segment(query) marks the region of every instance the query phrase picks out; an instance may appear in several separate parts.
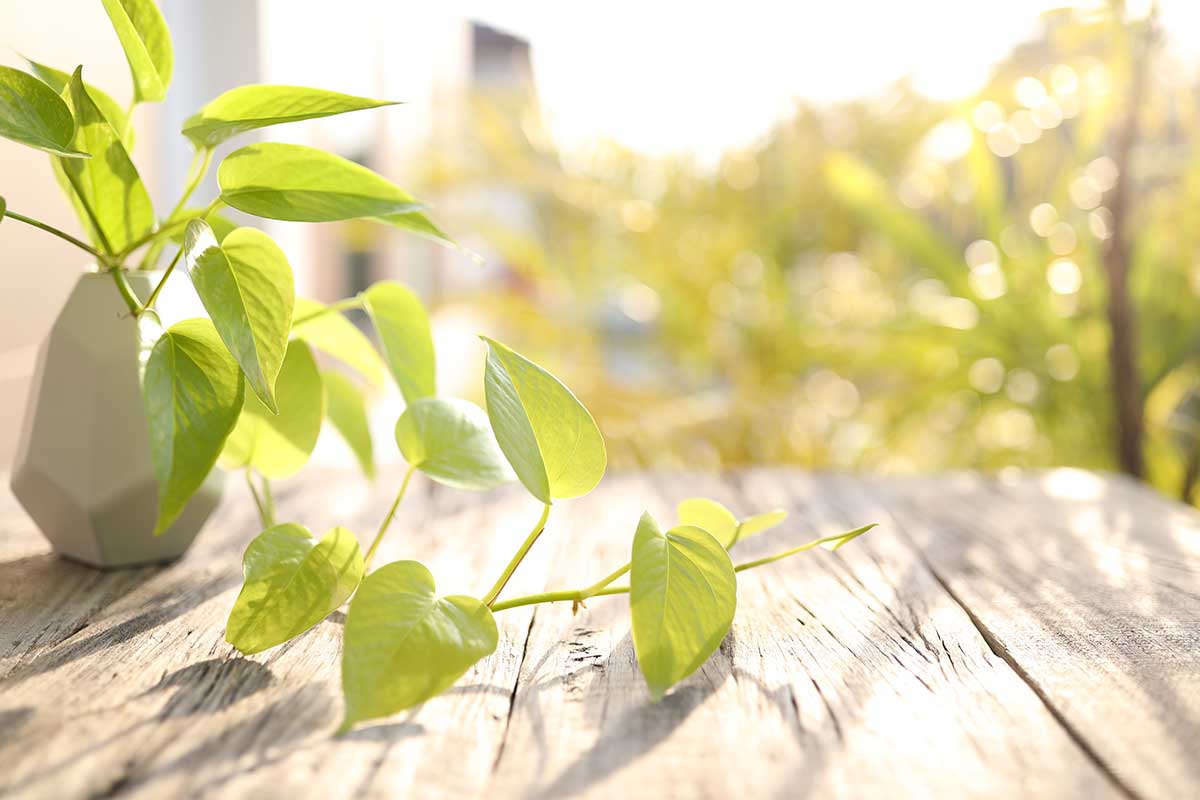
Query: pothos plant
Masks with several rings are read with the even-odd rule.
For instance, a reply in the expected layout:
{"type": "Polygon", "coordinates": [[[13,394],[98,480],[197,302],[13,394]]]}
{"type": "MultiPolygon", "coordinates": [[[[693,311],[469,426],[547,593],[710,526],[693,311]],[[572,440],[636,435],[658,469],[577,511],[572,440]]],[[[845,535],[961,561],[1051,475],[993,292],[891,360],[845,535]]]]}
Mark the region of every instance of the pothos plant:
{"type": "MultiPolygon", "coordinates": [[[[467,400],[437,395],[434,347],[428,317],[418,298],[401,284],[385,282],[331,306],[295,298],[291,271],[284,253],[264,232],[236,225],[218,213],[226,206],[263,218],[312,222],[371,218],[452,245],[409,194],[362,166],[313,148],[273,143],[247,145],[225,157],[218,170],[219,195],[203,208],[188,205],[221,143],[241,132],[389,104],[301,86],[246,86],[226,92],[183,125],[196,153],[185,190],[169,213],[157,217],[129,154],[134,139],[127,108],[73,74],[30,61],[31,73],[0,66],[0,135],[49,153],[56,175],[86,230],[90,243],[7,208],[0,197],[0,214],[55,234],[90,254],[152,338],[143,376],[144,402],[159,487],[158,531],[168,527],[217,461],[245,471],[264,529],[248,546],[243,559],[244,582],[227,621],[226,639],[243,654],[258,653],[302,635],[347,602],[342,664],[345,713],[341,730],[418,705],[448,688],[499,644],[494,613],[528,605],[569,601],[577,608],[593,597],[628,595],[637,661],[655,700],[700,667],[718,647],[735,617],[737,574],[821,545],[836,548],[871,529],[868,525],[736,565],[728,549],[784,520],[781,510],[740,519],[716,501],[697,498],[679,504],[678,523],[665,531],[646,513],[635,527],[629,560],[588,586],[506,598],[504,588],[545,529],[553,502],[585,495],[597,486],[607,467],[606,445],[592,417],[569,389],[549,372],[500,343],[486,338],[485,411],[467,400]],[[541,507],[537,521],[492,585],[478,596],[439,596],[430,570],[412,560],[371,567],[414,473],[451,487],[482,492],[517,478],[541,507]],[[377,384],[390,372],[407,404],[395,427],[395,442],[408,465],[395,498],[365,553],[353,533],[339,526],[317,539],[300,523],[276,521],[269,481],[294,474],[308,460],[325,417],[342,433],[369,474],[374,463],[363,395],[345,374],[318,370],[311,348],[327,351],[377,384]],[[165,281],[182,263],[209,315],[157,330],[153,306],[165,281]],[[162,278],[143,302],[128,286],[127,270],[153,268],[175,246],[162,278]],[[383,356],[342,313],[356,307],[368,313],[383,356]]],[[[172,50],[167,26],[151,0],[102,0],[127,55],[134,81],[134,103],[162,100],[172,75],[172,50]]]]}
{"type": "MultiPolygon", "coordinates": [[[[144,405],[159,496],[155,533],[168,529],[219,459],[229,468],[243,468],[263,511],[271,510],[270,480],[295,473],[308,458],[326,415],[370,471],[371,457],[362,392],[344,374],[318,371],[311,348],[324,349],[379,383],[385,369],[363,334],[345,318],[321,318],[323,305],[295,297],[292,271],[284,252],[262,230],[239,226],[219,213],[226,206],[260,218],[309,222],[370,219],[453,246],[415,198],[373,171],[319,149],[290,144],[260,143],[239,148],[221,160],[217,174],[220,193],[204,207],[189,204],[211,166],[216,148],[236,135],[274,125],[393,105],[383,101],[298,86],[249,85],[222,94],[185,122],[182,131],[195,153],[182,195],[166,214],[157,214],[130,154],[136,137],[129,118],[137,104],[164,100],[173,73],[173,48],[166,23],[153,0],[101,0],[125,53],[132,74],[133,96],[128,108],[85,80],[82,66],[69,73],[28,59],[29,72],[0,65],[0,136],[48,153],[55,177],[80,219],[87,242],[10,208],[0,195],[0,216],[40,228],[90,254],[136,320],[148,351],[141,371],[144,405]],[[208,315],[162,328],[154,307],[167,280],[180,266],[187,272],[208,315]],[[171,257],[147,297],[141,299],[130,286],[131,270],[157,271],[166,256],[171,257]]],[[[343,304],[368,310],[393,364],[407,359],[407,331],[420,307],[409,290],[386,282],[343,304]]]]}
{"type": "Polygon", "coordinates": [[[636,525],[628,561],[590,585],[505,598],[505,586],[545,530],[553,502],[588,494],[603,478],[607,461],[605,443],[591,415],[570,390],[548,371],[502,344],[484,337],[488,350],[484,376],[485,411],[467,400],[436,395],[434,354],[425,315],[414,308],[401,342],[381,336],[391,369],[408,403],[395,426],[395,442],[408,465],[394,500],[364,555],[353,532],[337,526],[319,539],[295,521],[270,525],[248,546],[243,561],[244,583],[227,622],[226,640],[245,655],[261,652],[304,633],[349,601],[344,628],[342,674],[345,714],[340,730],[413,707],[444,691],[498,646],[497,612],[540,603],[571,602],[576,609],[594,596],[629,595],[635,653],[653,699],[701,667],[729,632],[735,612],[737,574],[822,545],[835,549],[871,529],[870,525],[816,540],[770,556],[735,564],[728,552],[736,543],[780,524],[787,514],[777,510],[741,519],[713,499],[695,498],[679,504],[678,523],[664,532],[647,512],[636,525]],[[371,570],[377,552],[416,471],[435,482],[461,489],[486,491],[516,478],[542,508],[535,524],[491,586],[477,596],[438,596],[434,576],[419,562],[402,559],[371,570]]]}

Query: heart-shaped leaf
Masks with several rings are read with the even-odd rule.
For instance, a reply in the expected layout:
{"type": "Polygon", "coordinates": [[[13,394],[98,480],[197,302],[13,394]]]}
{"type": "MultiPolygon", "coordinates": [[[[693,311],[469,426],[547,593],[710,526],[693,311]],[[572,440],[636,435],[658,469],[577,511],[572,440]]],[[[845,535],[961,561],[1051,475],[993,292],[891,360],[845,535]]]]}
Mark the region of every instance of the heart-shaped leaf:
{"type": "Polygon", "coordinates": [[[436,394],[436,364],[431,328],[423,305],[414,293],[406,287],[396,282],[385,281],[374,284],[362,294],[364,305],[378,334],[387,363],[407,403],[436,394]]]}
{"type": "Polygon", "coordinates": [[[83,209],[85,226],[94,240],[107,252],[115,254],[148,234],[155,225],[154,211],[149,195],[119,136],[87,93],[82,80],[82,69],[78,68],[72,76],[69,89],[70,103],[77,125],[73,142],[76,149],[92,155],[89,159],[63,159],[58,162],[83,209]]]}
{"type": "Polygon", "coordinates": [[[294,298],[293,275],[285,254],[268,235],[254,228],[237,228],[219,244],[211,227],[202,219],[193,219],[187,226],[183,248],[188,271],[195,289],[223,340],[241,367],[251,388],[272,413],[278,412],[275,394],[275,384],[289,340],[294,298]]]}
{"type": "Polygon", "coordinates": [[[374,218],[380,222],[407,231],[440,244],[458,249],[477,261],[482,261],[478,255],[460,246],[434,223],[422,211],[412,211],[405,213],[398,213],[381,216],[374,218]]]}
{"type": "Polygon", "coordinates": [[[324,369],[321,374],[326,394],[326,413],[329,420],[351,449],[368,479],[375,476],[372,439],[370,432],[365,398],[354,382],[338,371],[324,369]]]}
{"type": "Polygon", "coordinates": [[[159,509],[155,533],[161,533],[172,523],[212,469],[243,405],[244,385],[240,370],[222,342],[211,322],[206,319],[191,319],[175,324],[158,338],[149,355],[143,377],[143,393],[152,458],[159,487],[159,509]]]}
{"type": "Polygon", "coordinates": [[[787,517],[787,512],[781,509],[750,516],[740,521],[738,533],[733,543],[735,543],[780,525],[787,517]]]}
{"type": "Polygon", "coordinates": [[[15,68],[0,65],[0,136],[55,155],[76,159],[87,159],[91,154],[78,151],[73,144],[76,124],[69,107],[62,97],[40,80],[15,68]]]}
{"type": "Polygon", "coordinates": [[[352,595],[362,579],[364,564],[358,542],[352,533],[337,526],[317,542],[306,528],[293,522],[267,528],[248,545],[243,558],[244,583],[227,621],[226,640],[246,656],[286,642],[310,629],[339,607],[352,595]]]}
{"type": "Polygon", "coordinates": [[[473,403],[457,398],[431,398],[419,399],[408,406],[398,420],[395,431],[396,441],[406,461],[440,483],[467,490],[488,490],[509,481],[514,477],[496,441],[485,412],[473,403]]]}
{"type": "MultiPolygon", "coordinates": [[[[107,93],[91,84],[84,83],[86,91],[108,122],[121,138],[127,150],[132,150],[135,138],[135,133],[124,108],[107,93]]],[[[68,89],[71,79],[71,74],[25,58],[34,74],[51,88],[55,92],[61,95],[68,89]]]]}
{"type": "Polygon", "coordinates": [[[119,39],[130,67],[134,85],[135,102],[157,102],[164,99],[171,80],[173,69],[173,50],[169,31],[162,14],[153,0],[101,0],[119,39]]]}
{"type": "Polygon", "coordinates": [[[221,199],[231,207],[256,216],[289,221],[322,222],[408,213],[422,210],[424,206],[398,187],[365,167],[318,149],[299,145],[276,143],[264,143],[247,146],[233,152],[223,160],[218,170],[221,199]]]}
{"type": "Polygon", "coordinates": [[[680,524],[699,527],[707,531],[725,547],[730,547],[737,537],[738,521],[732,512],[716,501],[706,498],[694,498],[680,502],[677,508],[677,512],[680,524]]]}
{"type": "Polygon", "coordinates": [[[326,310],[326,306],[316,301],[297,297],[293,315],[292,335],[305,341],[314,347],[340,360],[357,371],[373,386],[381,386],[386,382],[387,368],[367,336],[355,325],[339,312],[326,310]]]}
{"type": "Polygon", "coordinates": [[[212,230],[219,245],[229,234],[240,227],[236,222],[219,213],[200,208],[188,208],[179,215],[177,222],[172,224],[172,231],[168,237],[172,242],[182,246],[185,238],[186,225],[180,225],[181,221],[190,223],[194,219],[202,218],[212,230]]]}
{"type": "Polygon", "coordinates": [[[606,469],[607,457],[603,439],[591,415],[567,387],[547,371],[498,342],[483,337],[489,348],[485,372],[485,390],[488,414],[500,447],[519,479],[536,498],[548,504],[555,499],[583,496],[598,484],[606,469]]]}
{"type": "Polygon", "coordinates": [[[419,562],[403,561],[388,564],[364,578],[346,616],[342,668],[342,684],[346,705],[345,718],[340,730],[344,732],[360,721],[387,716],[421,703],[449,688],[475,663],[495,651],[499,634],[491,611],[477,599],[464,596],[437,597],[433,575],[419,562]]]}
{"type": "Polygon", "coordinates": [[[397,103],[353,96],[314,88],[280,85],[246,85],[227,91],[209,103],[198,113],[185,122],[182,132],[200,148],[211,148],[240,133],[269,126],[391,105],[397,103]]]}
{"type": "Polygon", "coordinates": [[[703,529],[692,526],[679,526],[663,534],[649,514],[643,514],[633,541],[630,578],[630,600],[633,640],[639,665],[654,699],[660,699],[669,688],[697,670],[719,646],[730,628],[736,608],[736,576],[729,555],[719,541],[703,529]]]}
{"type": "Polygon", "coordinates": [[[221,454],[221,462],[228,469],[250,466],[267,478],[276,479],[289,477],[299,471],[307,461],[315,446],[325,414],[325,395],[320,374],[310,349],[303,341],[293,340],[289,343],[276,383],[279,414],[272,414],[253,393],[246,397],[245,407],[221,454]]]}
{"type": "Polygon", "coordinates": [[[676,509],[681,524],[698,526],[709,532],[728,549],[739,541],[777,526],[786,519],[787,513],[781,509],[756,515],[740,520],[728,509],[717,501],[706,498],[692,498],[681,502],[676,509]]]}

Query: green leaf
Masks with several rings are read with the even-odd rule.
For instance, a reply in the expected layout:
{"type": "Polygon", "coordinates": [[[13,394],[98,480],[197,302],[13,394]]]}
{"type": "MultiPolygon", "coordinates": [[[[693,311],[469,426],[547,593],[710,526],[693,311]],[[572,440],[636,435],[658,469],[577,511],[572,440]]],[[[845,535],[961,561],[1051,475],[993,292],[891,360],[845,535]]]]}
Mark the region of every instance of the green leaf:
{"type": "Polygon", "coordinates": [[[352,450],[367,478],[374,478],[375,470],[372,439],[370,434],[365,397],[355,384],[343,374],[334,370],[323,370],[321,374],[326,393],[327,417],[352,450]]]}
{"type": "Polygon", "coordinates": [[[73,75],[69,89],[70,102],[77,124],[74,141],[75,148],[94,156],[89,159],[66,159],[59,162],[85,213],[85,225],[96,242],[107,252],[115,254],[148,234],[155,226],[155,216],[149,195],[119,136],[87,93],[82,80],[82,68],[78,68],[73,75]]]}
{"type": "Polygon", "coordinates": [[[189,319],[172,326],[155,343],[147,360],[143,380],[143,396],[148,426],[152,458],[159,487],[159,509],[155,533],[161,533],[172,523],[209,473],[237,420],[244,399],[244,383],[236,363],[226,349],[211,322],[205,319],[189,319]]]}
{"type": "Polygon", "coordinates": [[[305,343],[294,339],[288,347],[276,384],[279,412],[276,416],[252,394],[246,396],[245,407],[221,455],[222,464],[230,469],[250,466],[267,478],[276,479],[289,477],[299,471],[307,461],[315,446],[325,414],[325,395],[320,374],[310,349],[305,343]]]}
{"type": "Polygon", "coordinates": [[[380,222],[407,231],[440,244],[458,249],[477,261],[483,261],[478,255],[461,246],[451,238],[435,224],[421,211],[412,211],[405,213],[390,214],[374,218],[380,222]]]}
{"type": "Polygon", "coordinates": [[[257,653],[288,641],[310,629],[338,608],[352,595],[362,579],[365,564],[358,543],[351,531],[336,526],[317,543],[306,528],[292,522],[267,528],[248,545],[243,558],[244,583],[227,621],[226,641],[245,655],[257,653]]]}
{"type": "Polygon", "coordinates": [[[400,561],[386,565],[364,578],[346,616],[342,666],[342,683],[346,706],[344,721],[339,732],[349,730],[356,722],[388,716],[426,701],[453,685],[472,665],[494,652],[499,638],[492,612],[476,598],[461,596],[437,597],[433,575],[417,561],[400,561]]]}
{"type": "Polygon", "coordinates": [[[324,311],[326,305],[309,299],[297,298],[293,314],[292,336],[302,339],[314,347],[342,361],[360,373],[373,386],[381,386],[386,382],[387,368],[367,336],[355,325],[340,313],[333,311],[324,311]]]}
{"type": "Polygon", "coordinates": [[[739,531],[735,541],[740,541],[775,527],[782,523],[787,518],[787,512],[782,510],[773,511],[754,515],[741,521],[739,527],[739,531]]]}
{"type": "MultiPolygon", "coordinates": [[[[91,84],[85,83],[86,91],[106,119],[121,138],[127,150],[132,150],[135,138],[135,131],[123,107],[107,93],[91,84]]],[[[71,74],[25,58],[34,74],[58,94],[64,93],[70,85],[71,74]]]]}
{"type": "Polygon", "coordinates": [[[544,369],[496,341],[483,337],[489,348],[485,374],[485,390],[488,414],[501,449],[521,481],[535,497],[546,504],[557,498],[568,498],[584,495],[597,485],[605,472],[607,456],[603,439],[591,415],[566,386],[544,369]]]}
{"type": "Polygon", "coordinates": [[[780,509],[739,520],[724,506],[717,501],[706,498],[692,498],[681,502],[678,506],[677,513],[681,524],[697,526],[709,532],[728,549],[739,541],[767,530],[776,526],[786,519],[787,513],[780,509]]]}
{"type": "MultiPolygon", "coordinates": [[[[219,245],[231,233],[240,227],[237,223],[225,216],[218,213],[199,208],[190,208],[183,211],[179,217],[179,221],[190,221],[194,219],[203,218],[212,230],[219,245]]],[[[179,245],[183,245],[185,237],[186,226],[176,226],[168,237],[173,242],[179,245]]]]}
{"type": "Polygon", "coordinates": [[[730,547],[737,538],[739,522],[730,510],[718,502],[707,498],[692,498],[678,503],[677,512],[680,524],[698,527],[707,531],[725,547],[730,547]]]}
{"type": "Polygon", "coordinates": [[[431,328],[423,305],[412,291],[397,282],[385,281],[373,285],[362,294],[365,308],[377,331],[387,363],[407,403],[436,394],[436,364],[431,328]]]}
{"type": "Polygon", "coordinates": [[[269,236],[253,228],[237,228],[219,244],[211,227],[204,220],[194,219],[187,226],[183,248],[188,271],[194,286],[222,339],[239,364],[256,395],[274,413],[278,412],[275,384],[289,340],[294,299],[293,276],[285,254],[269,236]]]}
{"type": "Polygon", "coordinates": [[[245,146],[223,159],[218,171],[221,199],[231,207],[256,216],[289,221],[321,222],[402,214],[423,210],[424,206],[398,187],[365,167],[318,149],[294,144],[265,143],[245,146]]]}
{"type": "Polygon", "coordinates": [[[78,151],[73,145],[76,124],[70,109],[62,97],[37,78],[11,67],[0,66],[0,136],[52,154],[68,158],[87,159],[91,154],[78,151]]]}
{"type": "Polygon", "coordinates": [[[164,99],[171,80],[173,69],[173,52],[169,30],[161,13],[153,0],[101,0],[117,34],[130,67],[134,86],[134,98],[136,102],[157,102],[164,99]]]}
{"type": "Polygon", "coordinates": [[[397,422],[395,433],[397,444],[406,461],[440,483],[467,490],[488,490],[509,481],[514,477],[496,441],[485,412],[473,403],[462,399],[429,397],[410,403],[397,422]]]}
{"type": "Polygon", "coordinates": [[[314,88],[280,85],[249,85],[236,88],[222,94],[185,122],[182,132],[200,148],[211,148],[240,133],[269,126],[391,105],[397,103],[353,96],[314,88]]]}
{"type": "Polygon", "coordinates": [[[0,196],[0,223],[4,222],[3,221],[7,206],[6,207],[6,202],[3,196],[0,196]]]}
{"type": "Polygon", "coordinates": [[[736,576],[728,552],[714,536],[696,526],[678,526],[663,534],[649,514],[643,514],[633,541],[630,578],[630,601],[634,647],[639,665],[654,699],[659,700],[669,688],[697,670],[719,646],[730,628],[736,608],[736,576]]]}

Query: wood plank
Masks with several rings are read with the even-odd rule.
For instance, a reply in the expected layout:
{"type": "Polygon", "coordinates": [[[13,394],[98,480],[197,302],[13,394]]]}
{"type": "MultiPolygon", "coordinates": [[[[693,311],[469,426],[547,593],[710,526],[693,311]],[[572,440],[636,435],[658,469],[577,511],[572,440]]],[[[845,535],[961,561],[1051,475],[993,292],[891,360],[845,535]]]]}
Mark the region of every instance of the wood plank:
{"type": "MultiPolygon", "coordinates": [[[[445,695],[412,712],[334,740],[329,735],[339,722],[340,614],[288,645],[244,659],[223,642],[224,620],[239,586],[241,549],[257,529],[239,485],[193,553],[170,568],[99,574],[43,554],[44,546],[6,494],[0,496],[0,764],[0,796],[31,797],[377,797],[753,796],[1176,797],[1165,781],[1151,782],[1110,756],[1105,747],[1160,748],[1154,768],[1190,787],[1197,672],[1178,665],[1197,654],[1196,515],[1104,478],[1100,506],[1048,493],[1044,486],[935,479],[887,480],[756,470],[727,477],[612,475],[594,495],[556,507],[545,535],[513,580],[507,595],[587,584],[626,559],[637,517],[646,507],[666,523],[678,499],[705,493],[744,513],[782,504],[794,514],[789,525],[738,546],[743,560],[872,519],[885,526],[836,554],[818,552],[740,575],[738,615],[731,635],[709,664],[657,704],[651,704],[633,658],[626,598],[597,598],[575,617],[567,603],[501,612],[501,647],[445,695]],[[1124,636],[1149,650],[1098,669],[1094,658],[1124,636]],[[1135,609],[1108,628],[1079,627],[1098,611],[1118,612],[1124,603],[1135,609]],[[1148,697],[1151,704],[1131,728],[1104,721],[1148,697]],[[1071,691],[1133,691],[1123,705],[1071,691]],[[1069,619],[1054,617],[1064,598],[1046,592],[1045,582],[1062,583],[1069,619]],[[1022,660],[1032,651],[1046,676],[1035,681],[1022,660]],[[1121,584],[1096,565],[1126,569],[1121,584]],[[1070,563],[1086,542],[1084,565],[1070,563]],[[990,523],[971,516],[986,506],[990,523]]],[[[480,496],[415,482],[380,557],[421,559],[438,576],[440,592],[484,592],[537,517],[539,506],[517,488],[480,496]]],[[[354,476],[316,472],[279,492],[280,515],[320,531],[345,522],[367,542],[399,478],[387,474],[368,492],[354,476]]]]}
{"type": "MultiPolygon", "coordinates": [[[[0,762],[10,766],[0,777],[0,795],[59,798],[119,794],[130,797],[307,795],[324,785],[332,796],[361,796],[388,786],[421,781],[431,794],[470,795],[488,778],[507,719],[509,701],[528,621],[517,613],[503,620],[502,648],[463,678],[481,691],[462,686],[406,717],[335,740],[329,738],[341,715],[339,683],[340,614],[289,644],[250,658],[241,658],[223,641],[224,621],[239,587],[240,551],[256,529],[252,519],[223,519],[183,561],[166,569],[149,571],[119,602],[89,617],[87,627],[52,646],[14,657],[0,695],[0,719],[14,726],[0,744],[0,762]],[[382,773],[384,760],[397,769],[382,773]]],[[[537,518],[538,506],[513,489],[485,498],[430,488],[428,482],[416,481],[379,556],[386,560],[405,554],[425,561],[441,578],[443,591],[482,591],[527,531],[492,531],[513,513],[525,528],[537,518]]],[[[339,521],[349,524],[365,543],[389,501],[397,476],[389,475],[369,498],[352,481],[319,474],[278,496],[281,518],[296,519],[321,532],[339,521]]],[[[65,613],[74,620],[99,602],[77,598],[90,590],[102,599],[135,580],[132,573],[76,576],[68,570],[70,597],[38,620],[65,613]]],[[[43,578],[32,574],[22,583],[30,592],[9,598],[14,608],[35,605],[43,578]]],[[[235,488],[230,507],[247,508],[250,501],[235,488]]],[[[525,569],[537,570],[536,558],[525,569]]]]}
{"type": "MultiPolygon", "coordinates": [[[[881,530],[834,555],[823,551],[739,576],[739,610],[731,637],[707,665],[658,704],[651,704],[635,664],[623,597],[572,618],[569,607],[539,607],[535,616],[506,745],[497,769],[495,791],[505,796],[572,797],[609,797],[631,792],[648,797],[812,796],[1119,797],[1119,792],[1076,745],[1025,683],[990,650],[971,622],[895,531],[881,530]]],[[[577,506],[587,528],[600,520],[606,538],[582,549],[564,547],[558,555],[560,585],[585,585],[626,559],[634,525],[644,505],[661,520],[671,520],[676,501],[698,494],[713,496],[744,513],[780,506],[791,509],[795,522],[743,545],[742,560],[863,523],[861,509],[844,510],[827,502],[824,480],[771,471],[748,472],[737,485],[695,476],[656,479],[658,492],[607,493],[577,506]]]]}
{"type": "Polygon", "coordinates": [[[1200,514],[1127,479],[1068,470],[990,480],[968,474],[948,477],[936,485],[929,481],[877,482],[841,481],[838,491],[847,501],[876,509],[918,546],[939,579],[968,610],[996,652],[1014,665],[1072,733],[1133,797],[1200,797],[1200,514]]]}

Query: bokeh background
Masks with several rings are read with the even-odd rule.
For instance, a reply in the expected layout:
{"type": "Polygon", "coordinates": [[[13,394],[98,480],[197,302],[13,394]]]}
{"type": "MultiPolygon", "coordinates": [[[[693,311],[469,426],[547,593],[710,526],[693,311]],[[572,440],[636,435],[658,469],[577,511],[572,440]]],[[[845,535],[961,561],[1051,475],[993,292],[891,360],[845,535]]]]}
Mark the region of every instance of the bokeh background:
{"type": "MultiPolygon", "coordinates": [[[[482,330],[547,365],[573,387],[597,417],[616,467],[719,467],[762,462],[895,472],[1071,465],[1132,473],[1173,495],[1192,500],[1200,467],[1200,73],[1200,5],[1193,2],[884,2],[694,4],[615,2],[597,6],[519,2],[412,4],[374,0],[164,0],[176,50],[175,82],[166,104],[139,108],[136,159],[159,205],[170,207],[190,163],[181,121],[225,89],[246,82],[293,83],[405,101],[404,106],[268,130],[264,137],[325,147],[376,169],[430,203],[436,220],[484,263],[385,228],[358,224],[267,224],[292,261],[300,294],[330,301],[388,277],[414,285],[433,310],[442,390],[481,400],[482,330]]],[[[7,223],[0,232],[0,457],[11,457],[36,348],[83,264],[71,247],[31,229],[7,223]]],[[[20,54],[67,70],[82,62],[91,81],[123,100],[131,93],[124,58],[98,1],[0,0],[0,62],[21,66],[20,54]]],[[[12,208],[72,231],[78,228],[42,156],[0,141],[0,189],[12,208]]],[[[383,461],[399,400],[382,394],[373,405],[383,461]]],[[[318,458],[352,463],[332,439],[318,458]]]]}

